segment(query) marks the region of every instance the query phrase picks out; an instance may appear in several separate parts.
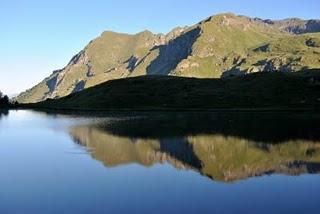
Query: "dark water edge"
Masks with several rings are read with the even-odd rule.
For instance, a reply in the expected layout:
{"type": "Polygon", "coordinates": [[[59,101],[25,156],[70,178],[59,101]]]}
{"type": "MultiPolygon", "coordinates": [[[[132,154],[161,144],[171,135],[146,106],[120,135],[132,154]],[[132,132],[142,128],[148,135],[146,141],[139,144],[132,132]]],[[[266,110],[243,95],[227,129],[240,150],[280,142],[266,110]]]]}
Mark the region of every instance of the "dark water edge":
{"type": "Polygon", "coordinates": [[[61,107],[53,106],[43,106],[36,104],[28,103],[30,104],[20,104],[16,107],[10,109],[15,110],[15,109],[20,110],[31,110],[49,112],[59,112],[62,114],[78,113],[82,114],[86,113],[101,113],[120,112],[124,112],[128,113],[133,112],[320,112],[320,108],[316,106],[300,107],[268,107],[262,108],[264,107],[250,108],[206,108],[196,107],[188,108],[166,107],[159,107],[137,108],[127,108],[123,107],[119,108],[99,108],[77,107],[69,107],[59,106],[61,107]]]}
{"type": "MultiPolygon", "coordinates": [[[[224,109],[202,110],[184,110],[186,111],[174,110],[153,111],[147,110],[132,110],[126,109],[102,111],[96,110],[65,110],[55,109],[38,108],[30,110],[49,116],[86,117],[131,118],[121,123],[119,127],[113,126],[114,128],[110,131],[114,134],[121,132],[131,132],[131,137],[154,135],[153,137],[164,135],[173,136],[180,132],[180,135],[213,133],[227,135],[234,135],[246,138],[252,136],[254,140],[263,140],[268,137],[270,142],[275,142],[282,139],[277,139],[281,134],[289,136],[286,138],[297,138],[301,135],[303,140],[306,136],[311,139],[318,139],[320,135],[320,131],[318,124],[320,120],[320,111],[300,109],[283,110],[265,109],[224,109]],[[196,124],[193,126],[185,127],[189,124],[196,124]],[[161,124],[161,128],[157,129],[158,124],[161,124]],[[209,124],[218,124],[218,126],[212,126],[209,124]],[[268,129],[270,133],[263,132],[268,129]],[[127,125],[131,126],[126,129],[127,125]]],[[[5,110],[4,115],[8,115],[8,110],[5,110]]]]}

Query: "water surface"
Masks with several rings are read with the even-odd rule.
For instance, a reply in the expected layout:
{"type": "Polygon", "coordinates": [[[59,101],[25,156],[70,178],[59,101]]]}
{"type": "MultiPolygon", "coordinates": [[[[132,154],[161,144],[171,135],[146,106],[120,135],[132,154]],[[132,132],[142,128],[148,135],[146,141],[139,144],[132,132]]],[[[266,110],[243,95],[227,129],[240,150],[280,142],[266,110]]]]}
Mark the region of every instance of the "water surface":
{"type": "Polygon", "coordinates": [[[126,212],[137,213],[243,213],[319,213],[318,198],[320,187],[320,137],[319,116],[315,113],[198,113],[164,112],[150,113],[109,113],[97,115],[85,115],[73,114],[65,115],[21,110],[21,111],[0,112],[0,213],[122,213],[126,212]]]}

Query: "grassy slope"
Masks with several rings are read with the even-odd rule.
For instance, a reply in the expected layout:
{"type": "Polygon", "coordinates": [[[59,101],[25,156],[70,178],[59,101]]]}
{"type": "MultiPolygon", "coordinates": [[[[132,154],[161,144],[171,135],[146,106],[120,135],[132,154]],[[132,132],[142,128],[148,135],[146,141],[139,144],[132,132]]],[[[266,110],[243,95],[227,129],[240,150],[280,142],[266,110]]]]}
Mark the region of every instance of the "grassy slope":
{"type": "Polygon", "coordinates": [[[181,76],[207,78],[216,78],[220,77],[223,71],[234,66],[234,59],[240,57],[245,57],[248,51],[251,48],[263,43],[272,41],[282,37],[289,36],[273,27],[263,25],[260,23],[250,21],[248,18],[235,16],[234,14],[222,14],[209,18],[209,20],[202,22],[198,24],[202,31],[201,35],[193,46],[192,56],[183,62],[181,63],[197,63],[199,66],[191,66],[186,69],[181,69],[178,67],[175,71],[175,75],[181,76]]]}
{"type": "Polygon", "coordinates": [[[253,48],[248,51],[248,56],[246,62],[240,67],[244,70],[254,66],[254,65],[259,64],[259,61],[273,59],[277,58],[282,60],[282,61],[290,66],[294,71],[300,70],[307,67],[311,69],[316,68],[320,68],[320,33],[315,33],[313,34],[306,34],[302,35],[294,36],[293,35],[278,39],[268,43],[259,46],[261,47],[266,47],[266,50],[259,50],[259,48],[253,48]],[[314,46],[311,46],[306,43],[310,40],[314,41],[314,46]]]}
{"type": "Polygon", "coordinates": [[[241,77],[237,77],[229,79],[201,79],[165,76],[147,76],[115,80],[109,81],[99,85],[60,99],[46,101],[32,105],[26,105],[30,107],[39,107],[65,109],[92,109],[97,110],[120,109],[197,109],[230,108],[318,108],[320,103],[320,74],[319,70],[309,70],[304,72],[292,73],[257,73],[241,77]]]}
{"type": "Polygon", "coordinates": [[[245,17],[240,17],[230,14],[223,14],[223,15],[212,17],[210,21],[204,22],[199,24],[202,30],[202,34],[193,46],[192,56],[182,61],[174,72],[175,75],[180,76],[206,78],[219,78],[223,72],[231,69],[237,67],[244,72],[254,68],[262,68],[259,65],[260,62],[275,59],[279,59],[285,65],[289,67],[294,71],[298,71],[304,68],[320,68],[320,46],[318,45],[320,40],[320,33],[297,35],[293,35],[285,33],[274,27],[265,24],[252,21],[245,17]],[[308,46],[307,42],[311,37],[317,45],[312,46],[308,46]],[[265,51],[257,51],[255,50],[266,45],[270,48],[265,51]],[[196,63],[196,67],[191,65],[196,63]]]}
{"type": "Polygon", "coordinates": [[[134,35],[124,34],[107,31],[105,32],[99,37],[91,41],[80,54],[79,60],[75,64],[71,63],[61,70],[61,72],[53,74],[34,87],[19,95],[17,100],[22,103],[27,102],[37,102],[47,98],[47,94],[49,94],[49,88],[46,81],[54,79],[58,75],[58,83],[55,89],[54,95],[49,95],[50,98],[55,97],[61,97],[72,93],[77,83],[82,80],[85,81],[85,88],[96,85],[111,79],[116,79],[130,75],[131,73],[126,69],[127,63],[124,62],[132,56],[141,57],[145,56],[153,44],[154,36],[151,32],[145,31],[134,35]],[[87,75],[89,66],[94,75],[92,76],[87,75]]]}
{"type": "Polygon", "coordinates": [[[78,83],[82,82],[85,89],[109,80],[135,76],[146,75],[149,67],[149,74],[156,74],[203,78],[219,78],[223,72],[228,71],[236,66],[243,72],[251,71],[264,68],[258,64],[264,61],[275,60],[280,65],[284,64],[295,71],[305,68],[320,68],[320,46],[316,45],[312,47],[305,44],[312,36],[319,44],[320,34],[309,34],[294,36],[281,31],[276,27],[252,20],[246,17],[240,17],[233,14],[221,14],[210,18],[195,25],[185,30],[181,37],[175,38],[172,42],[158,46],[159,38],[150,32],[146,31],[133,35],[123,34],[112,32],[105,32],[99,37],[88,44],[84,49],[78,61],[65,67],[61,72],[52,75],[33,88],[18,96],[18,101],[22,103],[27,102],[37,102],[47,98],[62,97],[72,93],[78,83]],[[134,55],[138,61],[132,70],[127,69],[128,59],[134,55]],[[188,33],[198,27],[202,32],[194,41],[188,33]],[[47,82],[57,78],[57,81],[53,93],[50,92],[47,82]],[[262,51],[255,50],[268,44],[269,49],[262,51]],[[93,75],[87,75],[90,69],[93,75]],[[170,71],[164,70],[168,66],[170,71]],[[185,57],[183,53],[188,53],[185,57]]]}

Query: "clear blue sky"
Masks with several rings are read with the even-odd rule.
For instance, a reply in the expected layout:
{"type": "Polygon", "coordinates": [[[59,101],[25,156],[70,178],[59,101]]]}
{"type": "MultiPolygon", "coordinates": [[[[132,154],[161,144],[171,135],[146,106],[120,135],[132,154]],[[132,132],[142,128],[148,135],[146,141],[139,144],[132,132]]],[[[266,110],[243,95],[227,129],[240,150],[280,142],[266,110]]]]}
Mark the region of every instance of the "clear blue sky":
{"type": "Polygon", "coordinates": [[[306,19],[315,18],[320,18],[320,0],[270,0],[266,1],[254,0],[161,0],[154,1],[150,0],[92,0],[88,1],[74,0],[0,0],[0,90],[10,94],[22,91],[40,81],[54,70],[65,66],[73,55],[79,51],[92,39],[100,35],[105,30],[133,33],[148,29],[156,33],[161,32],[167,32],[174,27],[193,24],[211,15],[224,12],[232,12],[237,14],[263,18],[278,19],[289,17],[297,17],[306,19]]]}

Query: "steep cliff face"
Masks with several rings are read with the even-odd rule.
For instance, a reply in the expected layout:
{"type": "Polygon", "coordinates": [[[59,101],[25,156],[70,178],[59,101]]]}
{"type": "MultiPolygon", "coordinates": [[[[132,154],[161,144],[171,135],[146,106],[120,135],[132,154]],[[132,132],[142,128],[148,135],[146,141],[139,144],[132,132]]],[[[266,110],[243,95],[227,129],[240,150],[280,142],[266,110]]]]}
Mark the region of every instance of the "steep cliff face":
{"type": "Polygon", "coordinates": [[[232,14],[223,14],[213,16],[190,27],[176,28],[167,34],[156,34],[146,31],[134,35],[122,34],[108,31],[90,42],[85,48],[72,58],[65,68],[53,72],[50,76],[34,87],[16,97],[19,102],[35,102],[51,98],[62,97],[74,92],[99,84],[108,80],[143,75],[172,75],[205,78],[211,78],[226,77],[261,71],[294,71],[306,68],[320,68],[320,61],[319,34],[292,35],[291,33],[318,32],[318,21],[314,20],[307,22],[301,21],[305,25],[305,30],[292,30],[296,25],[289,21],[270,21],[239,16],[232,14]]]}

